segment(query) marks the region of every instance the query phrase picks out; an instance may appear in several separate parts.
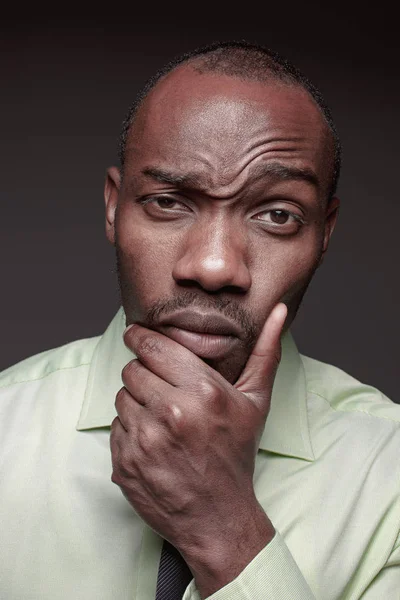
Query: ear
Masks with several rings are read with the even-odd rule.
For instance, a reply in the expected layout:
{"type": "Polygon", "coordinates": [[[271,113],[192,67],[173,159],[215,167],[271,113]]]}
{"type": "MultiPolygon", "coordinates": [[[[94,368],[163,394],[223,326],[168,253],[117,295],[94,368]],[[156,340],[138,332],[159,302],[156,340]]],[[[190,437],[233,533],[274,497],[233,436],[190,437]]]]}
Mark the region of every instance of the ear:
{"type": "Polygon", "coordinates": [[[326,212],[324,230],[324,234],[322,250],[319,266],[322,264],[325,254],[328,248],[330,239],[335,227],[338,215],[340,205],[340,201],[338,197],[333,197],[329,202],[326,208],[326,212]]]}
{"type": "Polygon", "coordinates": [[[111,244],[115,245],[115,214],[117,206],[121,180],[121,175],[119,169],[114,166],[107,169],[104,191],[105,206],[106,226],[106,234],[107,238],[111,244]]]}

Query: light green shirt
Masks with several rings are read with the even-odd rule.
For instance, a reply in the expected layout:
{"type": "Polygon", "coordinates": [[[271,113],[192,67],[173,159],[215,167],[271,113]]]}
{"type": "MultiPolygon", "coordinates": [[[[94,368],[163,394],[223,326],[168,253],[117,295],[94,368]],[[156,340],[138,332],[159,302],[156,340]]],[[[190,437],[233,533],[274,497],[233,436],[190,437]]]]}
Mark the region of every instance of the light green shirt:
{"type": "MultiPolygon", "coordinates": [[[[122,385],[121,370],[133,357],[122,341],[125,317],[121,308],[102,337],[77,341],[28,359],[2,373],[0,381],[0,596],[1,600],[154,600],[162,540],[138,517],[117,486],[111,482],[110,425],[115,415],[114,398],[122,385]]],[[[361,384],[338,369],[299,355],[290,334],[284,336],[282,361],[274,385],[271,409],[260,445],[254,477],[256,495],[277,530],[276,536],[253,560],[236,579],[210,597],[214,600],[387,600],[400,599],[400,408],[372,387],[361,384]]],[[[185,600],[199,599],[194,580],[184,594],[185,600]]]]}

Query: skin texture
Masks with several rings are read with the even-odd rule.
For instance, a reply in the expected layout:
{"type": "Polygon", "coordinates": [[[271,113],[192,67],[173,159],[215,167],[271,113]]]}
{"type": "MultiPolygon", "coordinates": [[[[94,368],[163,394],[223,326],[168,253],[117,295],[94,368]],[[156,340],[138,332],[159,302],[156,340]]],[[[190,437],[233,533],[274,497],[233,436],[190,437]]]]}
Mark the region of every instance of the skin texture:
{"type": "Polygon", "coordinates": [[[326,201],[333,164],[331,134],[318,108],[305,90],[273,81],[267,84],[208,73],[199,74],[186,64],[168,75],[154,88],[138,112],[129,136],[123,180],[117,168],[109,168],[105,189],[107,239],[116,247],[122,301],[128,324],[138,323],[124,333],[125,344],[139,357],[128,364],[122,374],[124,386],[115,399],[118,415],[111,428],[112,478],[145,522],[176,546],[189,564],[203,599],[235,578],[274,535],[274,527],[256,500],[252,481],[255,457],[269,409],[272,386],[280,354],[280,336],[294,318],[306,288],[325,253],[335,223],[339,200],[326,201]],[[195,324],[196,329],[220,336],[194,341],[181,335],[177,339],[174,320],[177,313],[195,324]],[[215,316],[225,318],[222,326],[215,316]]]}

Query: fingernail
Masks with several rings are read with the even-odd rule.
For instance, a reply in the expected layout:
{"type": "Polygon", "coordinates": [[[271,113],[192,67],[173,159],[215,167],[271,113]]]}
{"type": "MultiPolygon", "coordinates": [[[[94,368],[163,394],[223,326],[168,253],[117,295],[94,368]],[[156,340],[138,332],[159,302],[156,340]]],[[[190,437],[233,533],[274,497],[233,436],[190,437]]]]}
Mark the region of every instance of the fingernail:
{"type": "Polygon", "coordinates": [[[129,329],[130,330],[133,326],[133,324],[129,324],[131,325],[128,325],[125,329],[123,333],[123,337],[125,337],[125,335],[129,329]]]}

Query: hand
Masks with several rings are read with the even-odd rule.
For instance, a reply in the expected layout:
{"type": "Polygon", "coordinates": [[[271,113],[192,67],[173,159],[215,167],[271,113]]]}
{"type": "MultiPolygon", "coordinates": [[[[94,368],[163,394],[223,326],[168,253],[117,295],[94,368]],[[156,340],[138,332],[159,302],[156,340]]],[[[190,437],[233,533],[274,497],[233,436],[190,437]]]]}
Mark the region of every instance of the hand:
{"type": "Polygon", "coordinates": [[[232,386],[220,374],[183,346],[161,334],[138,325],[131,326],[125,333],[124,342],[138,356],[123,368],[122,377],[124,387],[118,392],[115,403],[118,415],[113,421],[111,431],[111,447],[113,468],[112,481],[117,484],[136,511],[153,529],[178,548],[191,568],[202,596],[209,595],[236,577],[251,560],[274,536],[273,526],[255,498],[253,483],[254,464],[259,442],[269,410],[272,387],[280,356],[280,337],[287,312],[285,304],[278,304],[270,314],[244,369],[237,382],[232,386]]]}

